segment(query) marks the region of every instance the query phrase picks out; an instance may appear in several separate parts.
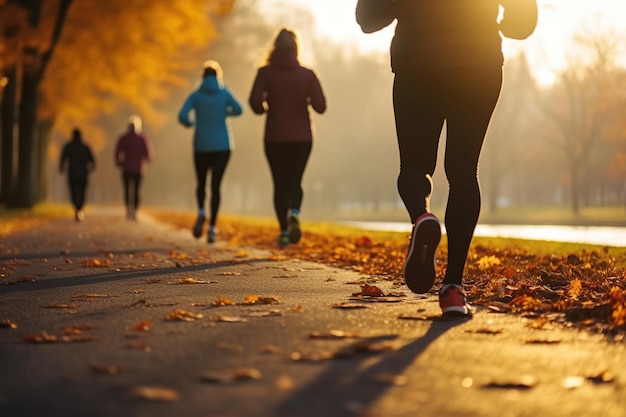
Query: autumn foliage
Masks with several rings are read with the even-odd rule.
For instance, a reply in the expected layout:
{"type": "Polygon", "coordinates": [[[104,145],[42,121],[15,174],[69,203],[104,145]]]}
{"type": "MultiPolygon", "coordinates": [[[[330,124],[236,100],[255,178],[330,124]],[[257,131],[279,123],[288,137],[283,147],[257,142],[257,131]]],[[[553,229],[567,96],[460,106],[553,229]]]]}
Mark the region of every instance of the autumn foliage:
{"type": "MultiPolygon", "coordinates": [[[[609,247],[561,255],[544,255],[532,253],[523,247],[514,246],[502,249],[473,244],[470,250],[465,273],[465,288],[470,302],[475,306],[487,308],[494,312],[524,315],[534,320],[534,326],[542,326],[549,322],[560,322],[568,326],[578,326],[598,331],[626,331],[626,271],[623,266],[626,260],[612,255],[609,247]]],[[[276,250],[276,228],[239,219],[235,221],[226,219],[220,222],[220,236],[234,246],[251,246],[272,251],[274,259],[297,258],[349,269],[363,274],[362,296],[383,296],[373,284],[379,280],[391,281],[400,289],[405,289],[401,270],[410,237],[402,235],[396,238],[377,239],[367,235],[344,235],[323,231],[321,227],[316,227],[314,232],[305,229],[301,243],[280,250],[276,250]]],[[[193,216],[184,214],[156,212],[156,216],[164,221],[185,228],[193,223],[193,216]]],[[[445,241],[437,251],[437,271],[438,281],[431,292],[436,293],[444,274],[447,258],[445,241]]]]}

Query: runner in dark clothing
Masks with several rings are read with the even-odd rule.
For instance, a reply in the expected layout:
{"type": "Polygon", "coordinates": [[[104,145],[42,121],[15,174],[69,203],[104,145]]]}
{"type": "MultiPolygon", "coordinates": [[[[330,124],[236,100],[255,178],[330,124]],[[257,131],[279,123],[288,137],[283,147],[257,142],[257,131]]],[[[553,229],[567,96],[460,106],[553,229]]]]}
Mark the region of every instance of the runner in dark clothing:
{"type": "Polygon", "coordinates": [[[83,209],[85,202],[89,175],[95,168],[95,160],[92,152],[89,146],[82,141],[82,135],[80,130],[75,128],[72,133],[72,139],[64,145],[61,153],[59,165],[59,170],[61,175],[67,171],[68,186],[74,211],[76,221],[81,221],[85,218],[83,209]]]}
{"type": "Polygon", "coordinates": [[[355,18],[365,33],[377,31],[398,20],[391,48],[391,65],[395,76],[393,95],[397,137],[401,163],[397,186],[414,227],[403,271],[408,288],[417,293],[427,293],[434,284],[436,273],[435,253],[441,237],[441,227],[438,219],[430,211],[429,204],[440,136],[445,121],[446,135],[445,169],[449,184],[449,195],[445,218],[448,241],[448,263],[439,297],[443,314],[471,315],[462,286],[462,278],[468,251],[480,211],[481,199],[477,171],[482,145],[501,90],[503,58],[500,35],[523,40],[533,32],[537,22],[537,5],[535,0],[446,0],[428,1],[406,0],[358,0],[355,18]],[[503,20],[497,22],[501,6],[504,10],[503,20]]]}
{"type": "Polygon", "coordinates": [[[140,202],[140,195],[141,183],[146,170],[147,163],[152,159],[153,153],[151,144],[147,137],[141,131],[142,120],[137,116],[132,116],[130,119],[127,132],[120,137],[117,142],[114,156],[116,165],[122,169],[122,180],[127,218],[130,220],[136,220],[136,215],[140,202]]]}
{"type": "Polygon", "coordinates": [[[278,246],[284,247],[291,243],[297,243],[301,238],[300,223],[300,212],[303,196],[301,182],[312,147],[313,136],[309,111],[309,106],[318,113],[324,113],[326,109],[326,100],[319,79],[313,70],[301,66],[298,60],[298,39],[294,31],[281,29],[276,37],[266,65],[259,69],[250,94],[249,103],[256,115],[267,114],[264,137],[265,154],[271,170],[274,188],[274,207],[281,231],[278,240],[278,246]]]}

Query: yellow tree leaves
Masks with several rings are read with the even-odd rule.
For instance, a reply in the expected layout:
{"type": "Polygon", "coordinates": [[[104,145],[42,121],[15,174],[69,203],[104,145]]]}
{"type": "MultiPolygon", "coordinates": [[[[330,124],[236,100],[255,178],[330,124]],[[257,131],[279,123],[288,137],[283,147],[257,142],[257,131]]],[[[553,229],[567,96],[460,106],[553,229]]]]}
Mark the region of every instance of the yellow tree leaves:
{"type": "MultiPolygon", "coordinates": [[[[134,108],[154,126],[163,121],[157,105],[168,98],[172,87],[182,87],[185,83],[183,73],[197,67],[203,59],[201,53],[218,34],[214,19],[219,18],[219,14],[229,12],[233,0],[190,0],[182,2],[143,0],[75,0],[70,8],[60,42],[48,69],[42,87],[42,104],[39,117],[46,120],[54,117],[58,129],[65,133],[77,125],[84,126],[94,122],[97,118],[111,113],[124,103],[134,108]]],[[[105,137],[95,138],[90,134],[96,152],[104,147],[105,137]]]]}

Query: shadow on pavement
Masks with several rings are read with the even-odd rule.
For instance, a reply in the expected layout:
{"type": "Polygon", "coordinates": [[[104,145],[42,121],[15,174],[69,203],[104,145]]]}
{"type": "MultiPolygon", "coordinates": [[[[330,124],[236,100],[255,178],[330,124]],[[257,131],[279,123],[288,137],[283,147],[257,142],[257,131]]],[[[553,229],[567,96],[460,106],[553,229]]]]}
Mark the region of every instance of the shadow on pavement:
{"type": "MultiPolygon", "coordinates": [[[[149,269],[138,267],[136,269],[125,271],[114,271],[98,274],[88,274],[82,275],[40,279],[33,283],[16,283],[12,285],[0,285],[0,294],[5,295],[7,294],[50,289],[102,283],[137,278],[145,278],[170,274],[177,274],[223,267],[233,265],[230,261],[209,263],[185,266],[177,266],[173,265],[170,267],[149,269]]],[[[246,263],[262,262],[263,258],[258,260],[247,260],[246,263]]]]}
{"type": "Polygon", "coordinates": [[[434,342],[450,329],[467,321],[461,318],[453,319],[435,318],[427,332],[422,336],[398,350],[386,355],[374,365],[369,367],[364,367],[364,361],[372,357],[365,355],[361,356],[357,359],[333,361],[327,370],[309,385],[296,392],[278,406],[272,414],[277,417],[321,417],[339,417],[359,415],[370,415],[365,412],[381,398],[393,385],[373,382],[378,375],[383,374],[400,375],[415,362],[418,357],[434,342]]]}

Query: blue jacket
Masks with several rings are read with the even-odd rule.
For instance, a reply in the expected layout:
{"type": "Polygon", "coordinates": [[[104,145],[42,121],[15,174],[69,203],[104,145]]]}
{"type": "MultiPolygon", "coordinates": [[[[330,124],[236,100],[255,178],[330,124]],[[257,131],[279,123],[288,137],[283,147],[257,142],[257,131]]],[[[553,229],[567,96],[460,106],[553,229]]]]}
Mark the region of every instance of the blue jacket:
{"type": "Polygon", "coordinates": [[[194,137],[194,152],[208,152],[227,151],[232,149],[232,142],[226,120],[227,116],[237,116],[242,114],[242,107],[227,88],[221,86],[215,76],[210,75],[204,78],[199,88],[188,97],[178,115],[179,122],[187,127],[195,126],[194,137]],[[194,110],[194,121],[189,118],[190,110],[194,110]]]}

